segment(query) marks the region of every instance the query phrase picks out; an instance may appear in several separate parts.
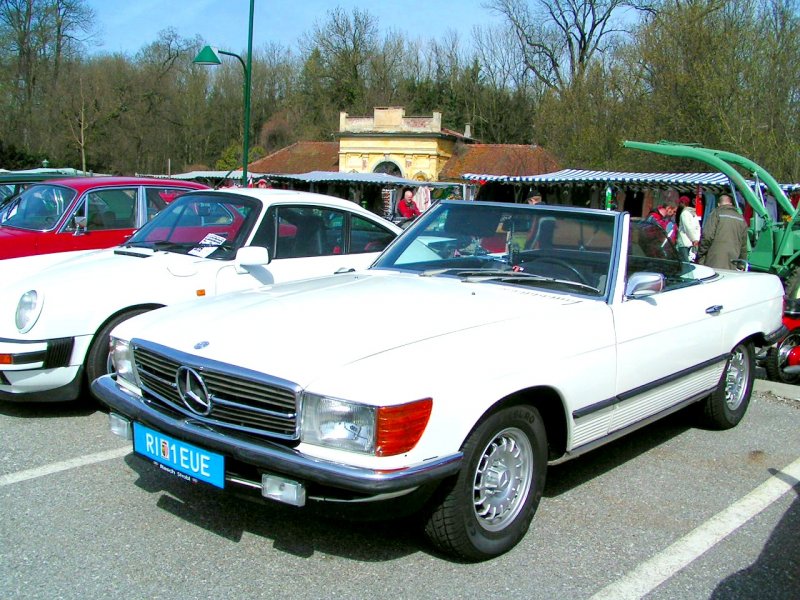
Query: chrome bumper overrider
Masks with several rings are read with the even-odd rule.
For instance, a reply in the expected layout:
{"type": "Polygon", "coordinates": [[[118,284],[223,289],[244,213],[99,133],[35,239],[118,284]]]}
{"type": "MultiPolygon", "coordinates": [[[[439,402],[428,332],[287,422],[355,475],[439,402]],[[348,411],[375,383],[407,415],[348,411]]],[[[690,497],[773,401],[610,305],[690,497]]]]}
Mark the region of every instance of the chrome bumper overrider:
{"type": "Polygon", "coordinates": [[[256,443],[232,437],[183,420],[174,419],[152,408],[141,399],[120,388],[111,376],[107,375],[92,382],[92,391],[114,411],[128,418],[190,443],[224,454],[242,462],[271,472],[290,476],[302,480],[345,490],[373,495],[406,490],[453,475],[459,471],[463,455],[459,452],[455,454],[403,469],[389,472],[345,465],[313,458],[278,443],[266,440],[256,443]]]}

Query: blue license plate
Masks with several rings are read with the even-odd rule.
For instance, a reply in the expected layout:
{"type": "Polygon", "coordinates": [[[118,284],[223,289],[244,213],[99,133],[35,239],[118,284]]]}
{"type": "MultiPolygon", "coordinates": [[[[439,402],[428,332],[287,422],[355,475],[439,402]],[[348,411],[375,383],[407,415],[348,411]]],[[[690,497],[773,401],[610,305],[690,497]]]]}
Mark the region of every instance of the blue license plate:
{"type": "Polygon", "coordinates": [[[134,452],[158,462],[161,469],[169,473],[190,481],[197,480],[205,482],[220,488],[224,488],[224,456],[206,450],[176,439],[138,423],[134,421],[134,452]]]}

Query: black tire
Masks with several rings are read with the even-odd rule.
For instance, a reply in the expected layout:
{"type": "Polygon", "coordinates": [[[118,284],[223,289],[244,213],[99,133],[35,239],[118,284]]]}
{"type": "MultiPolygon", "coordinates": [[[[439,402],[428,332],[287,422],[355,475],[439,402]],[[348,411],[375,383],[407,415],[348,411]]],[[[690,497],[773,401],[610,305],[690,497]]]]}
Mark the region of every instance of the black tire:
{"type": "Polygon", "coordinates": [[[456,477],[445,483],[435,499],[425,525],[425,532],[434,545],[444,552],[468,560],[485,560],[502,554],[514,547],[525,535],[540,501],[545,482],[547,454],[546,432],[539,412],[531,406],[514,406],[499,410],[477,426],[466,440],[462,448],[464,459],[462,469],[456,477]]]}
{"type": "Polygon", "coordinates": [[[753,388],[755,371],[754,348],[752,342],[742,341],[732,351],[721,377],[717,389],[703,402],[703,410],[705,421],[710,427],[721,430],[733,428],[739,423],[744,416],[748,408],[753,388]]]}
{"type": "Polygon", "coordinates": [[[768,349],[764,363],[765,369],[769,378],[774,381],[791,384],[797,383],[800,379],[800,373],[794,374],[788,374],[784,373],[784,369],[788,366],[790,352],[795,348],[800,345],[800,328],[796,328],[791,330],[788,334],[773,346],[768,349]]]}
{"type": "Polygon", "coordinates": [[[119,314],[106,323],[95,336],[88,352],[85,365],[85,370],[87,389],[91,382],[101,376],[112,372],[110,367],[109,346],[109,337],[112,330],[121,323],[135,316],[149,311],[150,309],[141,308],[132,310],[119,314]]]}

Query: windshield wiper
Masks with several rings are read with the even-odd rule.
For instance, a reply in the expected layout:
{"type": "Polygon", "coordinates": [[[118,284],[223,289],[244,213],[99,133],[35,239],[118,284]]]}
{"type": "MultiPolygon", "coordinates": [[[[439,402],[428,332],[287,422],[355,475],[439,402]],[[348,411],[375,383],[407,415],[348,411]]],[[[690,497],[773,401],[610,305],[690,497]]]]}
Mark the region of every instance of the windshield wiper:
{"type": "Polygon", "coordinates": [[[466,282],[476,282],[495,281],[521,283],[538,283],[564,285],[592,291],[597,294],[601,294],[600,290],[593,286],[577,281],[547,277],[530,272],[499,269],[483,269],[444,268],[440,269],[433,269],[421,272],[421,276],[451,275],[461,278],[466,282]]]}
{"type": "Polygon", "coordinates": [[[200,243],[192,242],[175,242],[164,240],[152,241],[152,245],[155,249],[160,250],[164,250],[180,248],[191,248],[196,247],[202,245],[200,243]]]}
{"type": "MultiPolygon", "coordinates": [[[[432,269],[420,272],[420,276],[429,277],[441,275],[453,275],[459,277],[497,276],[512,275],[516,274],[510,270],[491,268],[484,269],[476,268],[450,267],[449,268],[432,269]]],[[[518,273],[524,276],[531,276],[530,274],[524,273],[518,273]]]]}
{"type": "Polygon", "coordinates": [[[489,275],[484,277],[479,274],[466,278],[465,281],[476,281],[480,282],[489,281],[495,281],[521,283],[551,284],[562,285],[588,290],[594,293],[600,295],[601,291],[597,288],[581,282],[542,276],[534,274],[522,272],[506,272],[493,276],[489,275]]]}

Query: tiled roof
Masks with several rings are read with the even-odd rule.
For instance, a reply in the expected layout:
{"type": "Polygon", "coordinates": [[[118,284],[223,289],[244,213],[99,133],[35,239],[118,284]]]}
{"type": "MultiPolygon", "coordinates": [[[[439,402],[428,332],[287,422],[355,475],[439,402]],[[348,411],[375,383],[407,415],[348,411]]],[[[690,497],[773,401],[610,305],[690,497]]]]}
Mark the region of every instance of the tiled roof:
{"type": "Polygon", "coordinates": [[[459,146],[454,154],[445,165],[439,176],[439,180],[451,180],[460,179],[464,173],[483,173],[491,175],[521,176],[526,175],[535,175],[557,171],[560,167],[555,157],[539,146],[523,145],[489,144],[472,144],[459,146]]]}
{"type": "Polygon", "coordinates": [[[248,167],[250,171],[255,172],[279,174],[283,173],[288,174],[303,173],[313,171],[338,171],[339,149],[338,142],[299,141],[251,163],[248,167]]]}
{"type": "Polygon", "coordinates": [[[463,140],[471,140],[474,138],[467,138],[464,134],[457,131],[445,128],[442,128],[440,133],[463,140]]]}

